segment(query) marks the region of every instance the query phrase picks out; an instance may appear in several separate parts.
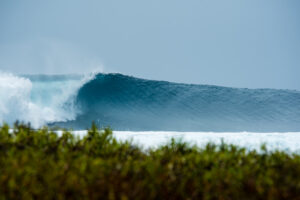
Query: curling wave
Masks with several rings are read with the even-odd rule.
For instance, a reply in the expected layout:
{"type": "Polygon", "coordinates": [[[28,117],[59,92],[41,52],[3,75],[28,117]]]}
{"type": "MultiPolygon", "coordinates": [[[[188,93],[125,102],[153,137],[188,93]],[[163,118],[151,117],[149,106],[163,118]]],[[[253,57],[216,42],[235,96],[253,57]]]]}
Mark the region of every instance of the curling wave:
{"type": "Polygon", "coordinates": [[[75,101],[81,112],[74,120],[59,124],[67,127],[80,128],[85,128],[90,126],[91,121],[95,121],[99,126],[110,126],[118,130],[158,130],[181,131],[251,131],[255,132],[292,131],[300,131],[300,91],[267,89],[242,89],[205,85],[186,84],[172,83],[164,81],[160,81],[146,80],[118,74],[97,74],[94,78],[82,86],[78,91],[75,101]]]}
{"type": "Polygon", "coordinates": [[[51,126],[59,126],[76,129],[85,129],[94,121],[100,126],[109,126],[116,130],[145,131],[153,131],[157,130],[168,131],[226,131],[277,132],[300,131],[300,92],[291,90],[259,89],[244,89],[206,85],[184,84],[174,83],[163,81],[146,80],[120,74],[97,74],[86,77],[65,75],[58,76],[40,75],[19,77],[1,73],[0,78],[0,120],[12,123],[16,120],[31,122],[35,127],[47,124],[51,126]]]}

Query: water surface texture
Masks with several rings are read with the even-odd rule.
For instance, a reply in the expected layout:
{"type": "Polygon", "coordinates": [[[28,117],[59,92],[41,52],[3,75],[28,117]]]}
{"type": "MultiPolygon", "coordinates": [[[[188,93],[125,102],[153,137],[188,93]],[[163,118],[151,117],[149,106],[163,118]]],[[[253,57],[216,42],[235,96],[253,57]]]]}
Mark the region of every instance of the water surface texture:
{"type": "Polygon", "coordinates": [[[5,74],[0,74],[0,120],[12,123],[17,119],[31,122],[35,127],[47,124],[51,126],[58,126],[80,130],[90,127],[92,120],[100,127],[109,126],[115,130],[130,131],[167,131],[236,132],[295,132],[300,131],[300,92],[295,90],[255,89],[234,88],[208,85],[182,84],[163,81],[146,80],[120,74],[104,74],[100,73],[89,76],[61,75],[60,76],[40,75],[19,77],[5,74]]]}

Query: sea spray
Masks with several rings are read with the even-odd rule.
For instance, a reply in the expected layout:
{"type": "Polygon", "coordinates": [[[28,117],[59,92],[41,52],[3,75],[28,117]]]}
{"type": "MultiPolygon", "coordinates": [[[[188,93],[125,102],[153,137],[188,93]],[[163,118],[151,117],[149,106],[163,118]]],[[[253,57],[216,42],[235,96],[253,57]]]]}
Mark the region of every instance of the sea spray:
{"type": "Polygon", "coordinates": [[[31,123],[32,126],[36,128],[52,122],[61,121],[74,120],[77,114],[80,112],[74,104],[74,98],[77,93],[77,90],[86,82],[93,78],[93,74],[75,77],[64,76],[55,79],[54,76],[44,76],[39,75],[23,76],[18,76],[6,73],[0,73],[0,121],[11,124],[18,120],[27,123],[31,123]]]}

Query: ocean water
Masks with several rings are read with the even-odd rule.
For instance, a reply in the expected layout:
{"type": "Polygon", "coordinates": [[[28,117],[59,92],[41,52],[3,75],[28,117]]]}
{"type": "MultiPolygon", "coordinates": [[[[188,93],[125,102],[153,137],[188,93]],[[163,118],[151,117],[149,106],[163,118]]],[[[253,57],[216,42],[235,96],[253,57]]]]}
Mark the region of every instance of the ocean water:
{"type": "MultiPolygon", "coordinates": [[[[268,151],[282,150],[283,151],[293,153],[300,153],[300,132],[286,132],[282,133],[278,132],[265,133],[253,132],[177,132],[155,131],[134,132],[130,131],[114,131],[113,134],[116,139],[120,141],[130,141],[137,145],[141,146],[144,149],[152,148],[156,148],[162,145],[167,144],[170,142],[172,138],[177,141],[181,141],[186,142],[190,145],[196,145],[200,147],[205,147],[206,143],[220,144],[224,142],[227,144],[233,144],[242,147],[244,147],[248,150],[255,150],[260,152],[262,145],[266,146],[268,151]]],[[[86,133],[86,131],[74,131],[73,133],[78,136],[83,137],[86,133]]]]}
{"type": "Polygon", "coordinates": [[[18,76],[11,74],[0,73],[0,122],[6,122],[12,124],[17,120],[30,123],[35,129],[44,125],[53,126],[58,126],[75,130],[83,130],[90,127],[92,120],[100,127],[110,126],[119,138],[133,136],[145,146],[159,143],[166,138],[183,136],[188,140],[194,141],[198,144],[209,140],[220,141],[220,138],[244,145],[256,141],[254,146],[259,146],[264,141],[271,142],[273,146],[296,149],[300,127],[300,92],[293,90],[259,89],[234,88],[208,85],[182,84],[163,81],[146,80],[120,74],[105,74],[101,73],[85,75],[26,75],[18,76]]]}
{"type": "Polygon", "coordinates": [[[44,75],[28,76],[17,76],[10,74],[0,73],[0,122],[4,122],[12,124],[17,120],[27,123],[31,123],[33,127],[37,128],[52,122],[74,120],[78,113],[78,108],[73,104],[78,90],[82,85],[92,77],[82,76],[48,76],[44,75]]]}

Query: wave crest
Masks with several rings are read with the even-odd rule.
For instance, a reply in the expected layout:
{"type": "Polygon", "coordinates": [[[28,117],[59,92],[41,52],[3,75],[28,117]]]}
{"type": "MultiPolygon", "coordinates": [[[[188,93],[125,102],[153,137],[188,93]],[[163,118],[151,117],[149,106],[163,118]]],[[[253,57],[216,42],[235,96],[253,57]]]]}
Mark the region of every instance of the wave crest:
{"type": "Polygon", "coordinates": [[[78,129],[84,129],[89,127],[91,122],[95,121],[99,126],[110,126],[117,130],[135,130],[152,131],[156,130],[167,131],[223,131],[279,132],[300,131],[300,92],[289,90],[261,89],[247,89],[223,87],[207,85],[183,84],[162,81],[146,80],[120,74],[93,74],[89,76],[72,76],[68,75],[58,76],[43,75],[18,77],[13,75],[0,73],[0,120],[12,123],[16,120],[30,122],[36,127],[46,124],[78,129]]]}

